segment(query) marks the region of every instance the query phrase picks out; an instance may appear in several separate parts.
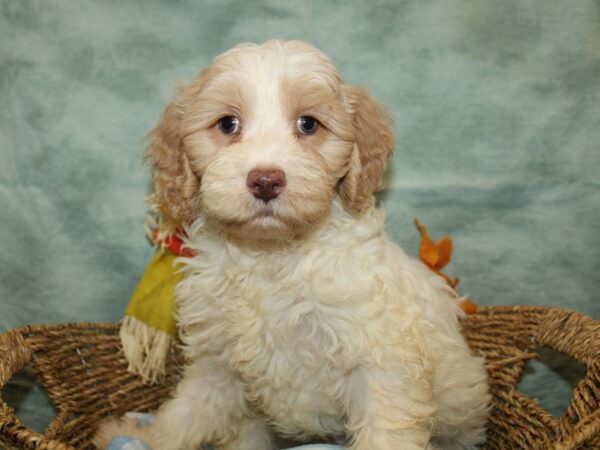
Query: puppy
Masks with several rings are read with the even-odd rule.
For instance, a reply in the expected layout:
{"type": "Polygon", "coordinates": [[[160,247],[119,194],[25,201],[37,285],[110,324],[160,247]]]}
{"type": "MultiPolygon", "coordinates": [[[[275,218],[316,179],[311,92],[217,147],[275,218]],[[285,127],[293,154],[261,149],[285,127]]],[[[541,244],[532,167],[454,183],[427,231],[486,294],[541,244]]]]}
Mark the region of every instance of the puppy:
{"type": "Polygon", "coordinates": [[[472,356],[460,332],[457,298],[443,280],[391,242],[384,232],[385,211],[373,199],[395,145],[389,114],[364,89],[344,84],[330,60],[316,48],[299,41],[270,41],[262,45],[240,45],[216,58],[189,86],[180,90],[153,132],[148,155],[154,167],[154,196],[161,215],[163,230],[186,225],[188,247],[196,256],[182,259],[187,277],[176,287],[177,315],[187,366],[172,398],[161,407],[154,425],[145,429],[132,428],[130,423],[114,423],[101,430],[96,443],[103,446],[112,434],[140,435],[156,450],[190,450],[211,442],[220,450],[268,450],[276,448],[274,435],[300,440],[345,438],[350,450],[466,449],[484,441],[489,398],[483,361],[472,356]]]}

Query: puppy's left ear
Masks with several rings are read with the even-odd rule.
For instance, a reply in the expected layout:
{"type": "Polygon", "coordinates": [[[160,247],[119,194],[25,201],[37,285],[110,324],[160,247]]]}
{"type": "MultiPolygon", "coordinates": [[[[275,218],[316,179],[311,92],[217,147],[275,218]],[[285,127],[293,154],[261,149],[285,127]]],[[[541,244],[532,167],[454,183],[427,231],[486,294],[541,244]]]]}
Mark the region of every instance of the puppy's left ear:
{"type": "Polygon", "coordinates": [[[344,85],[342,90],[346,106],[351,114],[355,134],[354,145],[348,171],[340,186],[340,195],[347,210],[358,215],[363,212],[372,204],[373,194],[381,190],[382,181],[386,166],[392,155],[395,145],[395,140],[392,121],[389,112],[380,104],[364,89],[359,87],[344,85]]]}

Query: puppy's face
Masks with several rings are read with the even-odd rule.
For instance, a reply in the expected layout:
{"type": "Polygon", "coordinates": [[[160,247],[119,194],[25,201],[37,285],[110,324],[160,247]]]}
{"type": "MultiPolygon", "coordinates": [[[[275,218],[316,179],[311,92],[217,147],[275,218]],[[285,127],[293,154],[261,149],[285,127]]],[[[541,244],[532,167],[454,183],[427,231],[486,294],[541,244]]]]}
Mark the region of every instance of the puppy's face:
{"type": "Polygon", "coordinates": [[[229,232],[240,236],[263,239],[279,239],[302,234],[327,216],[334,195],[341,195],[348,209],[359,214],[378,186],[393,145],[391,128],[386,114],[364,91],[344,85],[329,59],[313,47],[301,42],[271,41],[260,46],[248,45],[237,47],[216,58],[191,85],[183,89],[167,109],[159,126],[154,130],[150,156],[155,166],[155,194],[163,217],[174,224],[192,221],[200,214],[229,232]]]}

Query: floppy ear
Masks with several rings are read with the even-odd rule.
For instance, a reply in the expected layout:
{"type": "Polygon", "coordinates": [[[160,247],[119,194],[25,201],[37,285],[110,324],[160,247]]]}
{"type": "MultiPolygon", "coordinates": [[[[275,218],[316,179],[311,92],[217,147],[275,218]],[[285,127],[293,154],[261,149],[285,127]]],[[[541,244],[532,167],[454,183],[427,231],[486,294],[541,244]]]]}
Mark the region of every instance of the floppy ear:
{"type": "Polygon", "coordinates": [[[366,210],[372,203],[373,194],[380,190],[385,168],[392,155],[395,145],[395,141],[391,117],[386,109],[381,105],[363,88],[345,85],[342,89],[347,107],[351,114],[355,134],[354,145],[348,171],[340,186],[340,194],[347,210],[353,213],[360,213],[366,210]]]}
{"type": "Polygon", "coordinates": [[[200,181],[191,169],[181,138],[181,127],[182,115],[177,106],[177,98],[167,106],[158,124],[150,133],[151,141],[147,151],[147,158],[153,166],[153,189],[152,202],[159,211],[161,228],[171,231],[184,223],[191,221],[197,216],[200,208],[199,186],[200,181]]]}

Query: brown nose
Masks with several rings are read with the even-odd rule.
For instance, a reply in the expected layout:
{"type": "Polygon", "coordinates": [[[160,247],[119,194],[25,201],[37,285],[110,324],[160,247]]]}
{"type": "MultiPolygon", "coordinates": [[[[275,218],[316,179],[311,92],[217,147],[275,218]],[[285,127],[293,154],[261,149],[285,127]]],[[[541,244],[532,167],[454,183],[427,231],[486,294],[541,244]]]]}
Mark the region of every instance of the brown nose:
{"type": "Polygon", "coordinates": [[[249,172],[247,179],[247,186],[255,197],[262,200],[266,203],[279,196],[286,184],[286,180],[284,172],[278,169],[269,169],[267,170],[253,170],[249,172]]]}

